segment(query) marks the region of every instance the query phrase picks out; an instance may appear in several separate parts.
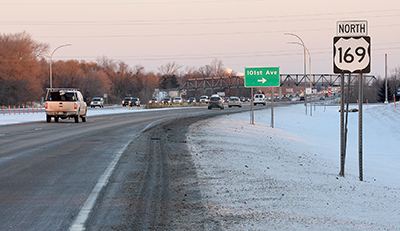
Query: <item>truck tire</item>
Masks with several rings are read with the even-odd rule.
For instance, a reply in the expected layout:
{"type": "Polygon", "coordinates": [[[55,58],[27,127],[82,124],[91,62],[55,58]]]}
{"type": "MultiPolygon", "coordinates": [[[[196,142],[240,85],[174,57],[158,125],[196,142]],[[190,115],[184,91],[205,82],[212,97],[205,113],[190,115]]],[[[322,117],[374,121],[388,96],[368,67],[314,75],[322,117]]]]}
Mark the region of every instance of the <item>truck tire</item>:
{"type": "Polygon", "coordinates": [[[55,122],[59,122],[59,117],[54,117],[55,121],[55,122]]]}
{"type": "MultiPolygon", "coordinates": [[[[84,115],[80,117],[82,118],[82,122],[86,122],[87,118],[87,110],[86,110],[84,115]]],[[[101,107],[100,106],[100,108],[101,108],[101,107]]]]}
{"type": "Polygon", "coordinates": [[[79,116],[78,115],[74,117],[75,121],[75,123],[79,123],[79,116]]]}
{"type": "Polygon", "coordinates": [[[51,121],[51,116],[50,115],[46,115],[46,120],[49,124],[51,121]]]}

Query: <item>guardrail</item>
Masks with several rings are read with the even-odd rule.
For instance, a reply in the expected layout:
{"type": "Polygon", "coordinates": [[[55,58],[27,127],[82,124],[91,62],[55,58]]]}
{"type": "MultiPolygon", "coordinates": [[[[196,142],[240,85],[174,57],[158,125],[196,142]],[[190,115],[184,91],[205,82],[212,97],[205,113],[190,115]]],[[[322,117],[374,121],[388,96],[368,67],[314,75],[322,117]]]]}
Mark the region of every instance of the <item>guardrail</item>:
{"type": "Polygon", "coordinates": [[[189,103],[185,102],[183,103],[169,103],[161,104],[148,104],[144,107],[147,109],[160,108],[177,107],[185,107],[202,106],[207,106],[207,103],[189,103]]]}
{"type": "Polygon", "coordinates": [[[15,107],[17,106],[7,106],[9,107],[2,106],[2,108],[1,108],[3,116],[8,115],[19,115],[30,114],[30,113],[34,114],[43,113],[45,112],[44,108],[40,106],[36,106],[32,105],[33,106],[26,105],[22,105],[22,108],[21,106],[15,107]]]}

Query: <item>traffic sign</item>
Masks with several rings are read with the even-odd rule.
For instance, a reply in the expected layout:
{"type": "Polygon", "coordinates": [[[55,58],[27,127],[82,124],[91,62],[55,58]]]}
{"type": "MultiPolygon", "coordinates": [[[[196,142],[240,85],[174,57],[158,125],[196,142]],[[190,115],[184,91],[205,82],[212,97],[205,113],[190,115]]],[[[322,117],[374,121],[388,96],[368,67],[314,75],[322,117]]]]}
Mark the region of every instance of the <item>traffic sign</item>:
{"type": "Polygon", "coordinates": [[[279,87],[280,85],[280,72],[279,67],[246,67],[245,70],[245,87],[279,87]]]}
{"type": "Polygon", "coordinates": [[[334,37],[333,41],[334,47],[334,73],[370,73],[370,36],[360,36],[358,37],[334,37]]]}
{"type": "Polygon", "coordinates": [[[368,22],[365,20],[355,20],[351,21],[338,21],[337,24],[337,36],[367,36],[368,34],[368,22]]]}

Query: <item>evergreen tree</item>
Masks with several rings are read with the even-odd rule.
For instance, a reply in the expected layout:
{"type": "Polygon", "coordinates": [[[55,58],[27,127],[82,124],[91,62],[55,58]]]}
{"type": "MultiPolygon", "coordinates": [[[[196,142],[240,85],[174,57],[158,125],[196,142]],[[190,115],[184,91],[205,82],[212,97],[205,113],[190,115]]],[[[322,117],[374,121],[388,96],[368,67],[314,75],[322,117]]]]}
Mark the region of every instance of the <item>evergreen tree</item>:
{"type": "MultiPolygon", "coordinates": [[[[382,83],[379,89],[378,94],[378,102],[385,102],[386,94],[386,88],[385,81],[382,81],[382,83]]],[[[389,84],[388,87],[388,100],[389,102],[393,101],[393,95],[389,84]]]]}
{"type": "Polygon", "coordinates": [[[165,75],[161,77],[159,87],[162,89],[168,89],[177,88],[181,85],[178,82],[177,77],[174,75],[165,75]]]}

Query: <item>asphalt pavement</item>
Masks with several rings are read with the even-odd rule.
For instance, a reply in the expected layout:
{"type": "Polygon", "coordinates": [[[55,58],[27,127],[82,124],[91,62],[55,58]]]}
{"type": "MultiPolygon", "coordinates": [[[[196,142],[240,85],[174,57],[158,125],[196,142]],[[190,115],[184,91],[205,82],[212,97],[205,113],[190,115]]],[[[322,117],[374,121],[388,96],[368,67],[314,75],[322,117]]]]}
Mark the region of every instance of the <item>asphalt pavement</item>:
{"type": "MultiPolygon", "coordinates": [[[[175,168],[168,165],[170,159],[157,155],[166,150],[164,143],[175,133],[168,133],[166,127],[171,122],[186,118],[192,118],[185,122],[186,126],[194,121],[224,114],[250,110],[249,107],[228,109],[226,106],[225,110],[200,108],[157,111],[153,110],[134,113],[89,117],[87,123],[76,123],[72,120],[61,120],[57,123],[38,122],[0,126],[0,230],[77,230],[90,229],[94,230],[107,229],[122,230],[139,220],[143,221],[139,228],[163,227],[173,224],[173,218],[178,216],[170,206],[164,208],[148,206],[138,206],[136,198],[152,201],[156,197],[174,197],[169,183],[164,186],[169,190],[152,191],[159,183],[172,176],[175,168]],[[134,189],[133,185],[141,185],[142,193],[136,197],[132,194],[128,197],[123,197],[123,205],[129,205],[127,209],[115,205],[119,198],[115,193],[125,189],[134,189]],[[150,216],[144,217],[143,214],[152,214],[155,210],[168,215],[157,218],[150,216]],[[132,171],[144,177],[132,178],[132,171]],[[146,187],[144,182],[154,182],[146,187]],[[133,148],[141,142],[140,148],[133,148]],[[123,224],[117,221],[123,219],[123,224]],[[106,221],[105,217],[112,217],[106,221]]],[[[183,135],[186,129],[179,128],[183,135]]],[[[174,150],[174,146],[169,146],[169,150],[174,150]]],[[[184,145],[183,141],[178,143],[184,145]]]]}

